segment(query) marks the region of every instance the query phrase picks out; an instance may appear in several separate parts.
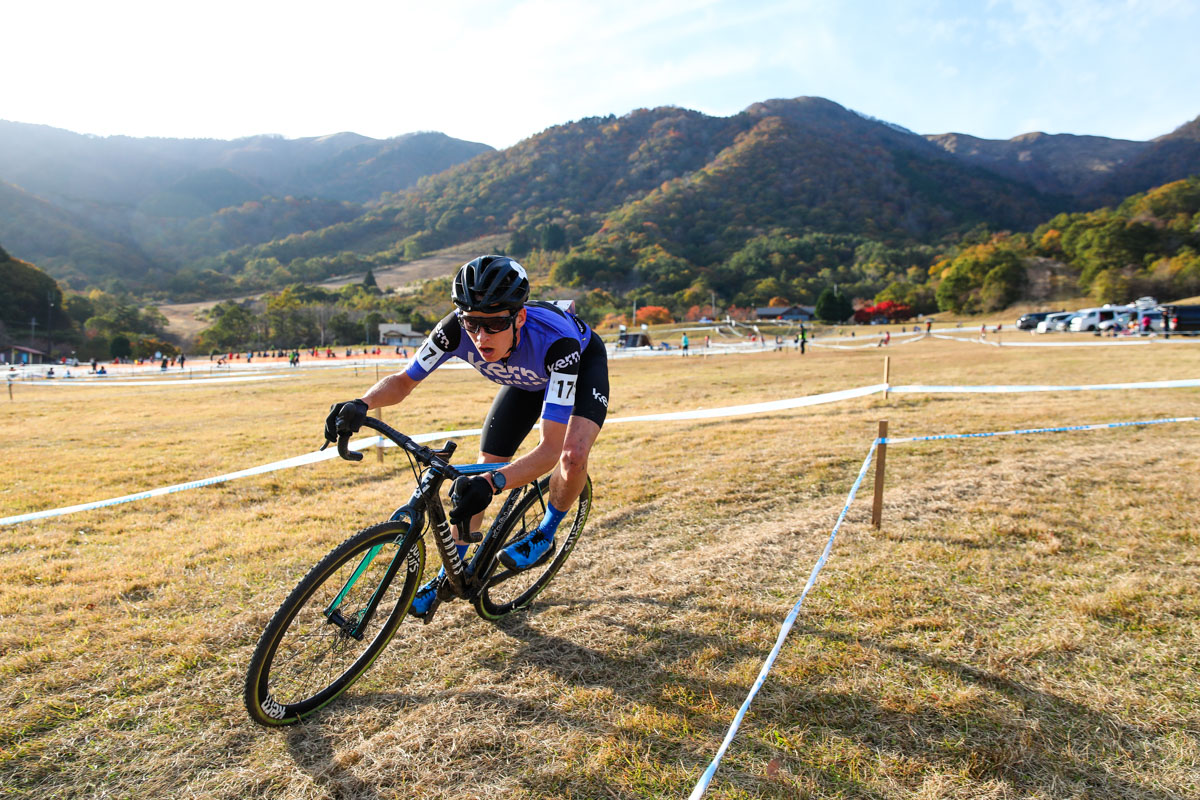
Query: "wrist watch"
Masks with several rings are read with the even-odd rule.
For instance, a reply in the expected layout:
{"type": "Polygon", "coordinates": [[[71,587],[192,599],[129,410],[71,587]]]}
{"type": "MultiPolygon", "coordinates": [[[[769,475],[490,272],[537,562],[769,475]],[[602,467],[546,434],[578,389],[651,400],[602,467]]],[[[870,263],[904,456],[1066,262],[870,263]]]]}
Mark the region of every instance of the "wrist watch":
{"type": "Polygon", "coordinates": [[[506,479],[504,475],[498,471],[494,471],[490,473],[491,477],[491,481],[494,487],[494,494],[497,494],[504,490],[506,485],[506,479]]]}

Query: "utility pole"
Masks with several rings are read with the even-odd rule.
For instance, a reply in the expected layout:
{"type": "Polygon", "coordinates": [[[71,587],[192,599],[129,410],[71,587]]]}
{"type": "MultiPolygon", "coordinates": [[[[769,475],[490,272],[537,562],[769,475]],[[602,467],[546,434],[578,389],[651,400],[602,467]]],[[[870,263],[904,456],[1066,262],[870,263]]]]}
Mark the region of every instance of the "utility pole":
{"type": "Polygon", "coordinates": [[[51,291],[47,289],[47,300],[48,316],[46,329],[48,338],[47,349],[47,357],[52,360],[52,312],[53,304],[51,291]]]}

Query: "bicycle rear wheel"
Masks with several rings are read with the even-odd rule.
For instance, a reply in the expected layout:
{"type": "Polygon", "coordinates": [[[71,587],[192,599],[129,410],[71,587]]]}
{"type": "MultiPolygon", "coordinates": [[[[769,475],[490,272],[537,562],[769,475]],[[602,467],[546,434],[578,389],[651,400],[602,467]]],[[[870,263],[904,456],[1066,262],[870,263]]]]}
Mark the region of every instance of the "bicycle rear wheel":
{"type": "MultiPolygon", "coordinates": [[[[487,585],[475,599],[474,603],[477,613],[486,619],[497,619],[530,604],[552,579],[569,556],[583,532],[592,503],[592,484],[589,478],[578,500],[568,509],[555,538],[555,550],[541,565],[519,572],[512,572],[497,560],[487,585]]],[[[538,482],[537,489],[529,488],[506,521],[501,534],[503,547],[533,531],[541,521],[544,514],[549,482],[548,476],[538,482]]]]}
{"type": "Polygon", "coordinates": [[[408,521],[390,521],[361,530],[330,552],[301,580],[269,622],[251,658],[244,689],[244,702],[252,720],[269,727],[294,724],[328,704],[362,675],[394,635],[414,597],[424,565],[424,542],[408,521]]]}

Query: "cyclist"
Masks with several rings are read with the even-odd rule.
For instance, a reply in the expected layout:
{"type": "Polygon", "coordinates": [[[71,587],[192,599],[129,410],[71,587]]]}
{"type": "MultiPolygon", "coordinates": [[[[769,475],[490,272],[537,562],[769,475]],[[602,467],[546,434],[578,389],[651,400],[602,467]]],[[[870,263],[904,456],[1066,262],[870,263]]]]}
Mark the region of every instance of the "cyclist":
{"type": "MultiPolygon", "coordinates": [[[[358,399],[333,405],[325,421],[325,438],[333,443],[339,433],[357,433],[369,409],[401,403],[426,376],[453,356],[458,357],[501,386],[483,425],[479,460],[483,463],[508,462],[541,416],[540,442],[533,450],[496,471],[458,478],[452,486],[450,519],[460,557],[469,545],[458,540],[457,523],[469,520],[469,531],[478,531],[483,513],[496,493],[532,482],[551,470],[549,497],[545,517],[533,532],[503,549],[499,557],[508,569],[521,570],[538,565],[552,554],[557,527],[586,484],[589,454],[607,415],[609,386],[606,353],[603,343],[582,320],[552,303],[529,302],[529,282],[524,269],[515,259],[487,254],[462,265],[453,281],[451,298],[456,308],[436,325],[405,370],[383,378],[358,399]]],[[[444,578],[444,570],[418,590],[409,613],[425,617],[444,578]]]]}

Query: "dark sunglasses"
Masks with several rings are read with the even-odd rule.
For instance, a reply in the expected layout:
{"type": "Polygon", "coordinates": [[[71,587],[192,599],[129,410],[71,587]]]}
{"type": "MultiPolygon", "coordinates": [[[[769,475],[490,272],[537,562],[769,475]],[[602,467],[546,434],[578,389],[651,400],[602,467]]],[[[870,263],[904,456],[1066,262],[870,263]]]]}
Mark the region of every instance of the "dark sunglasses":
{"type": "Polygon", "coordinates": [[[479,333],[481,329],[489,334],[495,335],[501,333],[510,327],[516,318],[516,314],[511,314],[501,317],[471,317],[459,312],[457,315],[461,323],[468,333],[474,335],[479,333]]]}

